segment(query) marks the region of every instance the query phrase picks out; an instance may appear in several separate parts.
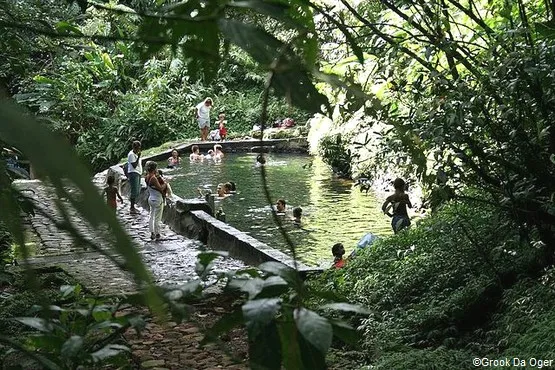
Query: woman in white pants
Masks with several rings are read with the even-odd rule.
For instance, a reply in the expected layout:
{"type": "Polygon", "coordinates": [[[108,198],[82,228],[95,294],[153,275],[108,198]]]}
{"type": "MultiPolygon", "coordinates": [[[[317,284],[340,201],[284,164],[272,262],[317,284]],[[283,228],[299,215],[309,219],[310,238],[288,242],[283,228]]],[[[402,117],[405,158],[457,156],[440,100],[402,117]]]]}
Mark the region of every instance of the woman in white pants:
{"type": "Polygon", "coordinates": [[[146,180],[149,196],[148,201],[150,209],[149,230],[151,233],[151,240],[158,240],[161,238],[160,231],[160,225],[162,217],[164,205],[164,195],[167,190],[167,184],[159,177],[156,162],[148,161],[145,166],[147,171],[146,180]]]}

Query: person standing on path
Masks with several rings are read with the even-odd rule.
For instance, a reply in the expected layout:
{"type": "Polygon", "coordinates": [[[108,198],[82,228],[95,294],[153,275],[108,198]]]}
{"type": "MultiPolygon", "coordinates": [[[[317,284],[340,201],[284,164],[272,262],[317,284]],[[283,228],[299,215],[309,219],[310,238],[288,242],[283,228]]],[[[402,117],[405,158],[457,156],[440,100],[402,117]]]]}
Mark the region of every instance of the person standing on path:
{"type": "Polygon", "coordinates": [[[136,202],[140,191],[140,178],[142,174],[143,170],[140,158],[141,154],[141,141],[134,141],[132,144],[132,150],[128,154],[128,159],[127,164],[128,168],[128,176],[130,187],[130,214],[136,214],[139,212],[135,207],[136,202]]]}
{"type": "Polygon", "coordinates": [[[107,185],[103,190],[103,195],[106,195],[107,204],[114,212],[115,213],[117,208],[116,197],[119,198],[120,202],[123,203],[123,200],[118,190],[115,186],[115,178],[113,175],[109,175],[108,177],[107,175],[107,185]]]}
{"type": "Polygon", "coordinates": [[[204,101],[200,103],[196,106],[198,123],[201,135],[201,141],[206,141],[208,137],[209,130],[210,124],[210,111],[212,107],[213,103],[211,98],[207,97],[204,101]]]}
{"type": "Polygon", "coordinates": [[[149,230],[151,233],[151,240],[160,240],[161,237],[160,232],[160,223],[161,223],[164,206],[164,195],[167,189],[167,184],[161,179],[157,169],[157,163],[152,161],[148,161],[145,166],[147,173],[145,178],[149,194],[148,201],[150,209],[149,216],[149,230]]]}

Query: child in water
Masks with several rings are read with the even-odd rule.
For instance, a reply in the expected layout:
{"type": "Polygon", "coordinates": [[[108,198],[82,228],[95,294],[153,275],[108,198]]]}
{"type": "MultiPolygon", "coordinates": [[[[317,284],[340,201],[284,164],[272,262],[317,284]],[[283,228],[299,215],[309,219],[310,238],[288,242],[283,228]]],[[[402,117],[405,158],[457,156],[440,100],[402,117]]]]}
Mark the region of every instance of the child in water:
{"type": "Polygon", "coordinates": [[[118,190],[114,185],[115,185],[115,178],[112,174],[107,177],[107,185],[103,190],[103,195],[105,194],[106,195],[107,205],[115,212],[117,208],[116,198],[117,196],[122,204],[123,200],[118,190]]]}
{"type": "Polygon", "coordinates": [[[202,161],[204,157],[200,152],[199,148],[197,145],[193,145],[191,148],[192,153],[191,153],[189,158],[190,158],[191,161],[202,161]]]}
{"type": "Polygon", "coordinates": [[[333,268],[338,269],[343,268],[345,265],[345,261],[343,258],[344,253],[345,255],[345,250],[343,245],[341,244],[343,243],[337,243],[333,245],[332,249],[332,253],[334,257],[334,262],[332,266],[333,268]]]}
{"type": "Polygon", "coordinates": [[[301,226],[302,208],[298,207],[297,207],[293,209],[293,218],[292,220],[294,224],[295,225],[300,227],[301,226]]]}
{"type": "Polygon", "coordinates": [[[395,193],[386,198],[386,199],[382,206],[382,211],[390,217],[392,217],[391,225],[395,234],[405,228],[410,227],[410,220],[407,211],[407,206],[412,209],[412,205],[407,194],[405,192],[405,181],[399,178],[394,180],[394,185],[395,193]],[[393,209],[393,213],[389,212],[393,209]]]}

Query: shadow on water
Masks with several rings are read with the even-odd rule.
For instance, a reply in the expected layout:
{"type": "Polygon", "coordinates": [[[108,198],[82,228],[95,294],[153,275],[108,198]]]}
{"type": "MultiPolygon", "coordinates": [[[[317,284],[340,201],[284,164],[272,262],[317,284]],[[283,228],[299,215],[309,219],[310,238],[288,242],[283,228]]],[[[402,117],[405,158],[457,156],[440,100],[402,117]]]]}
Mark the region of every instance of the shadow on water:
{"type": "MultiPolygon", "coordinates": [[[[310,265],[320,265],[332,262],[331,247],[335,242],[343,242],[348,254],[355,246],[357,241],[368,231],[381,235],[390,233],[389,219],[381,213],[380,207],[383,199],[378,200],[372,192],[364,193],[350,181],[334,177],[330,170],[320,159],[305,155],[272,153],[267,156],[266,170],[273,204],[282,197],[287,203],[287,213],[282,216],[285,226],[297,248],[299,259],[310,265]],[[293,207],[301,207],[303,211],[303,226],[300,230],[291,223],[293,207]]],[[[216,191],[217,184],[233,180],[237,185],[238,193],[216,202],[216,207],[222,207],[226,215],[226,221],[233,226],[272,246],[287,253],[287,246],[272,219],[270,205],[267,204],[263,191],[260,172],[260,167],[256,166],[256,154],[252,153],[228,154],[219,164],[207,159],[201,163],[190,163],[185,157],[181,167],[167,172],[174,193],[184,198],[193,198],[198,196],[197,188],[210,188],[212,192],[216,191]]]]}

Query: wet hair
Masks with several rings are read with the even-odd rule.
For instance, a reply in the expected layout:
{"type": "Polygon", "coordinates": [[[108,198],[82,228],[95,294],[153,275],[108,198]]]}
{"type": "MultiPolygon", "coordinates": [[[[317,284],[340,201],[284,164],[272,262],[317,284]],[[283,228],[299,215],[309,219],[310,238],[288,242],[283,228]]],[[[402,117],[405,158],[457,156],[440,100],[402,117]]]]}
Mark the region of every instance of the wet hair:
{"type": "Polygon", "coordinates": [[[216,144],[215,146],[214,144],[214,150],[218,150],[222,151],[222,146],[220,144],[216,144]]]}
{"type": "Polygon", "coordinates": [[[302,208],[298,207],[295,207],[293,210],[293,215],[296,219],[297,218],[302,216],[302,208]]]}
{"type": "Polygon", "coordinates": [[[108,175],[106,181],[108,185],[113,185],[115,182],[115,177],[113,175],[109,175],[109,177],[108,175]]]}
{"type": "Polygon", "coordinates": [[[147,161],[145,165],[145,168],[147,172],[152,172],[156,171],[157,167],[157,163],[153,161],[147,161]]]}
{"type": "Polygon", "coordinates": [[[199,149],[198,145],[193,145],[191,148],[192,153],[194,153],[199,150],[199,149]]]}
{"type": "Polygon", "coordinates": [[[178,150],[174,148],[173,150],[172,148],[171,154],[173,157],[173,152],[177,152],[177,153],[179,157],[179,153],[178,150]]]}
{"type": "Polygon", "coordinates": [[[344,249],[343,244],[341,243],[337,243],[332,246],[332,252],[333,256],[342,257],[343,254],[340,254],[340,249],[342,249],[343,247],[343,251],[344,253],[344,249]]]}
{"type": "Polygon", "coordinates": [[[233,191],[233,187],[231,183],[229,182],[228,182],[223,185],[225,190],[227,191],[225,192],[229,192],[233,191]]]}
{"type": "Polygon", "coordinates": [[[219,189],[220,189],[224,190],[224,194],[225,192],[225,185],[223,183],[219,183],[217,186],[217,188],[216,192],[219,196],[219,189]]]}
{"type": "Polygon", "coordinates": [[[259,154],[256,158],[257,162],[263,164],[267,163],[266,162],[266,160],[263,154],[259,154]]]}
{"type": "Polygon", "coordinates": [[[207,154],[208,153],[209,154],[213,154],[214,152],[212,149],[208,150],[207,154]]]}
{"type": "Polygon", "coordinates": [[[396,190],[404,190],[406,185],[406,184],[404,180],[400,178],[396,178],[393,183],[395,191],[396,190]]]}
{"type": "Polygon", "coordinates": [[[157,172],[158,172],[158,175],[163,176],[163,172],[160,168],[157,172]]]}
{"type": "Polygon", "coordinates": [[[236,183],[231,181],[229,183],[231,186],[231,191],[236,191],[236,183]]]}
{"type": "Polygon", "coordinates": [[[140,148],[141,146],[141,142],[137,140],[136,140],[132,142],[132,148],[134,149],[136,148],[140,148]]]}

